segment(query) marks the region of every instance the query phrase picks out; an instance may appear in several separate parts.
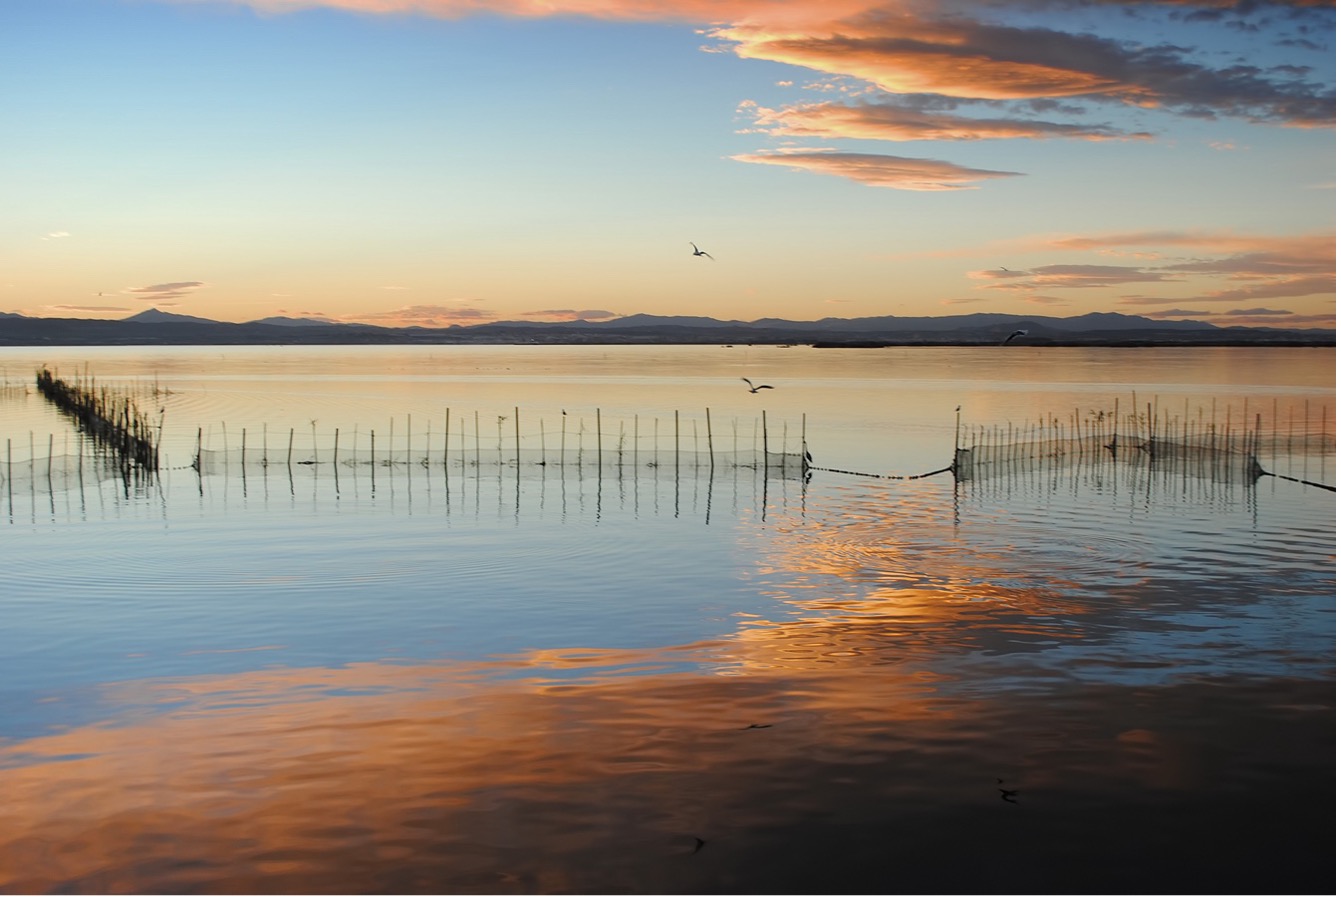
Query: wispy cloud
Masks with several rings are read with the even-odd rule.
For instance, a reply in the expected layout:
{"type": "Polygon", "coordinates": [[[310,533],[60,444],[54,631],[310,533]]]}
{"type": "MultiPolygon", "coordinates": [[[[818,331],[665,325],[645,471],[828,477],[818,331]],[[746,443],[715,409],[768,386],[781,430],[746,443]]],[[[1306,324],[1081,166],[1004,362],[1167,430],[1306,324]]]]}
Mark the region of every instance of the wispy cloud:
{"type": "Polygon", "coordinates": [[[1156,319],[1168,319],[1172,318],[1185,319],[1191,318],[1198,319],[1216,314],[1209,310],[1190,310],[1174,308],[1165,310],[1155,311],[1149,311],[1142,313],[1144,317],[1156,319]]]}
{"type": "MultiPolygon", "coordinates": [[[[1053,237],[1032,241],[1031,251],[1139,255],[1145,264],[1125,266],[1085,264],[1048,264],[1021,270],[982,270],[968,272],[969,278],[986,282],[982,289],[1012,292],[1036,302],[1036,291],[1049,290],[1108,288],[1145,283],[1177,285],[1180,303],[1202,306],[1255,303],[1261,301],[1334,295],[1336,264],[1334,234],[1310,234],[1287,236],[1191,231],[1149,231],[1053,237]]],[[[1221,313],[1191,312],[1179,307],[1159,313],[1167,317],[1204,317],[1212,314],[1252,318],[1289,317],[1290,326],[1299,326],[1297,315],[1289,310],[1256,307],[1221,313]]],[[[1171,301],[1168,294],[1126,294],[1114,300],[1118,305],[1138,307],[1167,306],[1171,301]]]]}
{"type": "Polygon", "coordinates": [[[389,310],[344,316],[339,320],[391,326],[443,327],[463,323],[477,323],[494,320],[497,316],[492,312],[464,305],[412,305],[389,310]]]}
{"type": "Polygon", "coordinates": [[[1154,136],[1148,132],[1127,132],[1102,124],[1072,124],[1009,116],[988,118],[964,116],[928,108],[925,102],[892,99],[849,104],[834,102],[801,104],[773,109],[750,103],[742,104],[742,111],[753,116],[757,130],[772,136],[863,139],[893,141],[935,140],[940,141],[970,141],[994,139],[1039,139],[1060,138],[1090,140],[1150,139],[1154,136]]]}
{"type": "Polygon", "coordinates": [[[127,288],[120,293],[126,294],[149,301],[157,301],[180,298],[190,295],[199,289],[206,286],[205,282],[195,281],[161,283],[139,287],[127,288]]]}
{"type": "Polygon", "coordinates": [[[321,311],[292,310],[282,309],[277,309],[275,314],[279,316],[298,318],[325,322],[330,323],[342,323],[337,319],[321,311]]]}
{"type": "Polygon", "coordinates": [[[1149,270],[1138,267],[1098,265],[1076,265],[1057,264],[1036,267],[1027,272],[1030,289],[1037,288],[1088,288],[1109,287],[1133,283],[1165,282],[1171,279],[1167,273],[1149,270]]]}
{"type": "MultiPolygon", "coordinates": [[[[796,67],[814,73],[808,86],[790,78],[775,79],[774,84],[823,89],[827,95],[858,100],[765,107],[745,99],[744,110],[755,117],[753,130],[771,138],[958,141],[1000,139],[1109,141],[1152,138],[1152,130],[1121,128],[1088,119],[1097,109],[1112,108],[1136,117],[1146,110],[1195,119],[1229,118],[1287,127],[1329,127],[1335,122],[1335,97],[1325,43],[1309,36],[1334,32],[1334,9],[1326,0],[1281,0],[1239,3],[1226,0],[830,0],[352,0],[232,0],[272,13],[322,6],[372,13],[418,13],[442,17],[488,14],[519,17],[580,16],[608,20],[685,23],[699,26],[709,43],[703,50],[796,67]],[[1291,44],[1301,57],[1299,64],[1267,66],[1241,60],[1215,65],[1189,30],[1216,26],[1291,44]],[[1122,39],[1090,31],[1096,10],[1120,9],[1129,19],[1148,23],[1149,40],[1122,39]],[[956,107],[972,103],[988,114],[965,114],[956,107]],[[1321,76],[1304,64],[1314,54],[1321,76]]],[[[830,154],[783,158],[766,150],[731,157],[737,160],[840,175],[870,186],[920,190],[962,189],[972,182],[1013,173],[976,171],[945,162],[830,154]]]]}
{"type": "MultiPolygon", "coordinates": [[[[1205,118],[1224,116],[1295,126],[1324,126],[1334,123],[1335,98],[1321,83],[1304,80],[1307,72],[1263,68],[1242,63],[1216,69],[1197,62],[1191,49],[1169,43],[1140,44],[1049,27],[1010,25],[991,21],[994,5],[954,4],[938,13],[936,5],[874,4],[863,14],[805,29],[781,27],[763,20],[716,27],[711,33],[744,57],[801,66],[824,74],[849,76],[893,94],[938,94],[950,97],[998,100],[1068,97],[1140,107],[1158,107],[1182,115],[1205,118]]],[[[1016,14],[1031,9],[1025,4],[1014,7],[1016,14]]]]}
{"type": "MultiPolygon", "coordinates": [[[[1206,292],[1186,297],[1186,301],[1202,303],[1235,303],[1255,300],[1313,296],[1335,292],[1335,275],[1311,277],[1290,277],[1275,278],[1239,288],[1206,292]]],[[[1166,303],[1168,298],[1142,296],[1127,296],[1117,301],[1124,305],[1149,305],[1166,303]]]]}
{"type": "Polygon", "coordinates": [[[113,306],[77,305],[70,304],[46,305],[47,310],[55,312],[84,312],[107,313],[119,313],[132,311],[129,307],[113,306]]]}
{"type": "Polygon", "coordinates": [[[1015,172],[974,169],[943,161],[884,155],[827,151],[789,151],[785,152],[742,154],[731,157],[737,161],[784,166],[789,168],[839,176],[870,186],[919,191],[936,191],[969,189],[982,180],[1014,176],[1020,174],[1015,172]]]}
{"type": "Polygon", "coordinates": [[[1143,309],[1140,313],[1143,317],[1162,320],[1169,319],[1191,319],[1202,320],[1222,326],[1258,326],[1298,328],[1311,327],[1331,329],[1335,327],[1335,317],[1318,314],[1301,314],[1287,310],[1259,308],[1255,309],[1237,309],[1225,311],[1172,309],[1152,311],[1143,309]]]}
{"type": "Polygon", "coordinates": [[[45,241],[67,238],[71,236],[70,232],[66,231],[55,231],[47,234],[40,238],[45,241]]]}
{"type": "Polygon", "coordinates": [[[1124,8],[1148,20],[1156,42],[1141,43],[1067,30],[1059,15],[1096,5],[1075,0],[1030,0],[1009,4],[988,0],[960,0],[950,3],[921,0],[617,0],[293,0],[233,0],[241,4],[276,13],[320,6],[370,13],[416,13],[452,18],[484,13],[520,17],[580,16],[611,20],[704,24],[708,35],[743,58],[766,60],[859,80],[892,94],[926,94],[997,100],[1068,97],[1139,106],[1157,106],[1182,114],[1202,117],[1229,116],[1290,125],[1326,125],[1334,122],[1335,98],[1305,65],[1263,67],[1241,61],[1217,69],[1199,61],[1195,48],[1164,38],[1181,23],[1208,23],[1291,41],[1303,52],[1320,52],[1325,45],[1299,35],[1333,26],[1330,4],[1313,0],[1248,3],[1205,0],[1114,0],[1098,5],[1124,8]]]}
{"type": "Polygon", "coordinates": [[[606,310],[589,309],[585,310],[561,309],[551,309],[522,313],[524,318],[541,320],[558,321],[602,321],[620,317],[617,313],[606,310]]]}

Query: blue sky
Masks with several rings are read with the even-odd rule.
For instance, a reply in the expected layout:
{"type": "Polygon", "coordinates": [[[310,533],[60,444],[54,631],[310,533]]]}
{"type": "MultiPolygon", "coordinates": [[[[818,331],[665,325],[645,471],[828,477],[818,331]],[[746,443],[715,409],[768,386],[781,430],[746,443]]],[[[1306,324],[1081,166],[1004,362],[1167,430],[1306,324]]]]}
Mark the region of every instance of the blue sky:
{"type": "Polygon", "coordinates": [[[0,221],[0,311],[47,317],[122,318],[150,307],[237,322],[278,315],[437,326],[500,320],[596,319],[640,313],[743,319],[937,315],[982,311],[1053,315],[1106,311],[1237,324],[1333,326],[1335,311],[1334,8],[1291,4],[979,2],[520,0],[7,0],[0,8],[0,108],[8,135],[0,163],[7,209],[0,221]],[[690,240],[714,256],[694,258],[690,240]]]}

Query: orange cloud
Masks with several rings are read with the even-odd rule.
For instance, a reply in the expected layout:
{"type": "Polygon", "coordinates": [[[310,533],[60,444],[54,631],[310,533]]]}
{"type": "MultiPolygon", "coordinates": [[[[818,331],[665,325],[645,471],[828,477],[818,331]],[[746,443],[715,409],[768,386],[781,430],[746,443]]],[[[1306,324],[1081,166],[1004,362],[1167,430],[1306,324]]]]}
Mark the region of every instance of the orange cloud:
{"type": "MultiPolygon", "coordinates": [[[[1288,277],[1272,279],[1252,286],[1204,293],[1189,298],[1185,301],[1204,303],[1225,303],[1331,294],[1335,294],[1335,275],[1306,277],[1288,277]]],[[[1125,305],[1145,305],[1166,303],[1168,299],[1153,297],[1133,296],[1122,298],[1119,302],[1125,305]]]]}
{"type": "Polygon", "coordinates": [[[858,104],[824,103],[802,104],[777,109],[751,107],[759,129],[774,136],[874,139],[891,141],[934,140],[970,141],[987,139],[1026,138],[1032,139],[1065,138],[1089,140],[1151,139],[1149,132],[1122,132],[1104,125],[1080,125],[1012,118],[974,118],[920,109],[909,104],[894,102],[867,102],[858,104]]]}
{"type": "Polygon", "coordinates": [[[483,14],[528,18],[579,16],[610,20],[701,23],[738,22],[766,16],[770,21],[794,22],[798,23],[849,15],[880,5],[869,0],[828,0],[823,4],[800,0],[666,0],[502,0],[236,0],[264,12],[281,13],[321,7],[380,14],[413,13],[449,18],[483,14]]]}
{"type": "Polygon", "coordinates": [[[710,32],[742,57],[802,66],[825,74],[855,78],[894,94],[933,93],[948,97],[993,100],[1072,97],[1144,107],[1157,107],[1197,117],[1228,115],[1258,121],[1299,126],[1327,126],[1335,121],[1335,96],[1324,85],[1303,80],[1308,69],[1262,69],[1244,63],[1220,71],[1193,62],[1191,52],[1166,43],[1146,46],[1048,27],[1015,27],[930,11],[907,12],[890,3],[867,14],[809,28],[787,28],[771,22],[733,23],[710,32]]]}
{"type": "Polygon", "coordinates": [[[46,306],[46,308],[52,311],[59,312],[127,312],[132,310],[128,307],[118,306],[69,305],[68,304],[46,306]]]}
{"type": "MultiPolygon", "coordinates": [[[[1223,303],[1335,293],[1335,236],[1330,234],[1312,234],[1285,236],[1220,233],[1152,231],[1064,238],[1052,241],[1053,246],[1072,249],[1101,251],[1121,246],[1144,246],[1194,249],[1204,254],[1197,258],[1171,261],[1166,264],[1145,269],[1187,278],[1194,276],[1216,277],[1235,282],[1249,282],[1243,286],[1202,293],[1183,301],[1223,303]],[[1219,258],[1206,258],[1206,252],[1219,258]]],[[[1166,298],[1135,296],[1120,300],[1125,305],[1157,305],[1167,302],[1166,298]]]]}
{"type": "Polygon", "coordinates": [[[1318,259],[1334,258],[1335,236],[1331,234],[1308,234],[1288,236],[1237,234],[1229,232],[1179,231],[1140,231],[1052,238],[1044,242],[1043,246],[1080,250],[1102,250],[1131,246],[1154,247],[1191,247],[1214,252],[1268,251],[1310,255],[1318,259]]]}
{"type": "Polygon", "coordinates": [[[849,33],[781,36],[768,29],[751,26],[732,26],[714,30],[714,37],[734,43],[736,53],[742,57],[795,65],[826,73],[852,76],[892,93],[935,93],[955,97],[993,99],[1076,96],[1123,92],[1140,93],[1138,86],[1109,76],[1020,59],[1020,53],[1000,54],[968,40],[963,25],[947,25],[901,16],[887,25],[885,34],[875,31],[857,37],[849,33]]]}
{"type": "MultiPolygon", "coordinates": [[[[891,93],[934,93],[952,97],[1002,100],[1050,97],[1082,97],[1170,109],[1201,117],[1220,114],[1298,126],[1326,126],[1335,121],[1335,96],[1323,84],[1306,81],[1307,66],[1260,68],[1243,62],[1219,71],[1196,63],[1193,52],[1161,37],[1161,43],[1144,45],[1062,30],[1047,12],[1066,12],[1071,3],[1022,4],[1013,11],[1023,16],[1036,13],[1047,26],[1006,25],[988,20],[999,11],[990,4],[946,6],[910,0],[613,0],[233,0],[274,14],[320,6],[376,14],[415,13],[450,18],[481,14],[530,18],[572,16],[622,21],[695,23],[710,26],[706,33],[720,43],[713,49],[734,51],[738,56],[799,66],[828,75],[856,78],[891,93]]],[[[1144,4],[1153,25],[1178,25],[1177,15],[1163,15],[1181,5],[1206,9],[1200,15],[1259,32],[1284,23],[1286,15],[1305,16],[1316,8],[1317,27],[1333,26],[1324,3],[1298,2],[1298,10],[1276,11],[1287,4],[1268,4],[1259,9],[1207,0],[1197,3],[1144,4]]],[[[1305,49],[1321,50],[1315,42],[1305,49]]]]}
{"type": "MultiPolygon", "coordinates": [[[[1149,248],[1142,255],[1150,264],[1131,266],[1060,264],[1037,266],[1024,271],[995,269],[968,272],[969,278],[991,282],[980,289],[1026,293],[1041,289],[1100,288],[1135,283],[1180,283],[1201,285],[1173,300],[1167,295],[1126,295],[1115,301],[1124,306],[1166,306],[1173,302],[1199,305],[1260,302],[1264,300],[1335,295],[1335,235],[1318,233],[1283,236],[1194,231],[1146,231],[1058,237],[1023,242],[1019,248],[1030,252],[1063,251],[1110,254],[1133,247],[1149,248]],[[1170,256],[1174,250],[1196,254],[1183,257],[1170,256]]],[[[1242,309],[1227,313],[1193,312],[1178,308],[1142,313],[1152,317],[1222,318],[1225,324],[1267,324],[1296,327],[1329,326],[1331,317],[1299,314],[1286,310],[1242,309]]]]}
{"type": "Polygon", "coordinates": [[[523,313],[523,317],[534,319],[552,321],[592,321],[607,320],[620,317],[617,313],[606,310],[590,309],[585,310],[563,309],[551,309],[523,313]]]}
{"type": "Polygon", "coordinates": [[[479,323],[483,321],[493,320],[497,317],[494,313],[474,308],[459,306],[429,305],[413,305],[390,310],[355,315],[343,316],[345,321],[396,326],[414,326],[437,327],[447,326],[459,322],[479,323]]]}
{"type": "Polygon", "coordinates": [[[1015,172],[973,169],[942,161],[883,155],[821,151],[795,151],[791,152],[743,154],[730,157],[738,161],[774,165],[844,177],[865,185],[917,191],[935,191],[969,189],[976,181],[1019,175],[1015,172]]]}

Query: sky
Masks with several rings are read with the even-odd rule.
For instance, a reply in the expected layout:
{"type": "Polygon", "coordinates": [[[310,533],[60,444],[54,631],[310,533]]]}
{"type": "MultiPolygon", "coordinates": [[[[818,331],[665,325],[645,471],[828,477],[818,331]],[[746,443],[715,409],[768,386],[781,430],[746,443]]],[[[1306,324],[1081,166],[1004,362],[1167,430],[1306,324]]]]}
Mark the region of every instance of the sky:
{"type": "Polygon", "coordinates": [[[398,326],[607,319],[642,314],[745,320],[933,316],[986,312],[1065,317],[1103,311],[1240,326],[1335,327],[1335,5],[1263,0],[388,0],[5,0],[0,5],[0,311],[37,317],[124,318],[150,308],[229,322],[286,316],[398,326]]]}

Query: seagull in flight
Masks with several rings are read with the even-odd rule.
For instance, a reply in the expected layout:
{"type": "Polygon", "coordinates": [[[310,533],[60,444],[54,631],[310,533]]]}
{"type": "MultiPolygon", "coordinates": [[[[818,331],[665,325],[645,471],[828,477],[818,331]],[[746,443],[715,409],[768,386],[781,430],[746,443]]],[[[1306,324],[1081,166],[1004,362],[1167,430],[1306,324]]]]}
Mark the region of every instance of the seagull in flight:
{"type": "Polygon", "coordinates": [[[693,255],[706,257],[711,260],[715,260],[710,254],[700,249],[691,240],[690,244],[693,249],[693,255]]]}
{"type": "Polygon", "coordinates": [[[773,386],[765,384],[755,385],[747,378],[742,377],[741,379],[749,386],[749,393],[757,393],[761,390],[766,389],[773,389],[773,386]]]}
{"type": "Polygon", "coordinates": [[[1004,340],[1001,345],[1007,345],[1013,338],[1020,336],[1026,336],[1029,332],[1023,329],[1015,330],[1015,331],[1004,340]]]}

